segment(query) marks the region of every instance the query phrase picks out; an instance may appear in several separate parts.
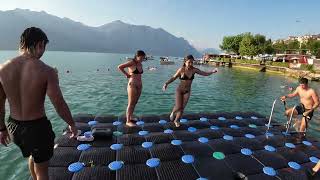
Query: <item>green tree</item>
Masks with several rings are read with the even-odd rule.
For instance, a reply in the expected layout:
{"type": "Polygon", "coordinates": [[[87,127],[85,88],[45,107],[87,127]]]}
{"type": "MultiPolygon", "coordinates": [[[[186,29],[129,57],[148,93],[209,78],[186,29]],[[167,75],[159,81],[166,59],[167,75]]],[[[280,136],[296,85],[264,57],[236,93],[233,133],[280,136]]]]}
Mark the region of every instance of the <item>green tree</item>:
{"type": "Polygon", "coordinates": [[[297,40],[292,40],[294,41],[290,41],[288,44],[288,49],[300,49],[300,42],[297,40]]]}
{"type": "Polygon", "coordinates": [[[307,49],[307,43],[301,43],[300,49],[307,49]]]}
{"type": "Polygon", "coordinates": [[[272,40],[270,39],[268,39],[265,43],[263,47],[264,47],[263,52],[264,53],[269,54],[273,54],[275,51],[272,44],[272,40]]]}
{"type": "Polygon", "coordinates": [[[240,35],[230,36],[226,36],[224,37],[221,45],[220,46],[221,49],[226,51],[230,53],[230,52],[234,53],[239,54],[240,43],[241,43],[243,36],[243,34],[238,34],[240,35]]]}
{"type": "Polygon", "coordinates": [[[312,55],[314,55],[318,57],[320,57],[320,41],[318,40],[311,40],[307,42],[307,45],[306,43],[307,49],[308,49],[310,50],[312,55]]]}
{"type": "Polygon", "coordinates": [[[288,50],[288,47],[286,43],[282,40],[282,41],[277,42],[273,44],[273,49],[274,47],[275,52],[280,53],[284,53],[287,48],[288,50]]]}
{"type": "Polygon", "coordinates": [[[242,56],[254,56],[258,54],[260,50],[257,42],[255,37],[250,33],[246,33],[243,38],[240,44],[240,46],[239,51],[242,56]]]}

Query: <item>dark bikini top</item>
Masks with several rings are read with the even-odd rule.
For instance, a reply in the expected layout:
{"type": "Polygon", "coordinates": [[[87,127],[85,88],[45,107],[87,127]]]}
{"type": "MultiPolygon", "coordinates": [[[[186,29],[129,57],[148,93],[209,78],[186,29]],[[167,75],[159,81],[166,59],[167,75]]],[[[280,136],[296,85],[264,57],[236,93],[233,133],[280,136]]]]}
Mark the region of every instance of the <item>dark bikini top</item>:
{"type": "Polygon", "coordinates": [[[193,80],[194,78],[194,74],[192,74],[192,76],[190,78],[186,75],[184,74],[178,78],[181,80],[193,80]]]}
{"type": "Polygon", "coordinates": [[[143,74],[143,68],[141,72],[140,71],[139,72],[136,66],[136,69],[133,71],[131,72],[134,74],[143,74]]]}
{"type": "Polygon", "coordinates": [[[137,65],[136,68],[134,71],[131,72],[134,74],[143,74],[143,68],[141,72],[138,70],[137,65]]]}

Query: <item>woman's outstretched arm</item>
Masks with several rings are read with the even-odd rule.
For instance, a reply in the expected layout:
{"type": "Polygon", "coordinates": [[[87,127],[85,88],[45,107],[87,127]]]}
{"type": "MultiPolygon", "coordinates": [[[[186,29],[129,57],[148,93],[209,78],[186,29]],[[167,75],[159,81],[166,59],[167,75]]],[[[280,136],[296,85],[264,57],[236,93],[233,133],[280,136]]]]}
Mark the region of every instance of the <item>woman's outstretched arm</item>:
{"type": "Polygon", "coordinates": [[[200,74],[198,75],[207,76],[212,75],[214,73],[218,72],[216,68],[210,72],[206,72],[201,70],[197,68],[195,68],[195,73],[200,74]]]}
{"type": "Polygon", "coordinates": [[[180,75],[181,71],[181,69],[180,67],[177,71],[169,80],[164,83],[163,87],[163,91],[165,91],[168,85],[169,84],[176,80],[180,75]]]}

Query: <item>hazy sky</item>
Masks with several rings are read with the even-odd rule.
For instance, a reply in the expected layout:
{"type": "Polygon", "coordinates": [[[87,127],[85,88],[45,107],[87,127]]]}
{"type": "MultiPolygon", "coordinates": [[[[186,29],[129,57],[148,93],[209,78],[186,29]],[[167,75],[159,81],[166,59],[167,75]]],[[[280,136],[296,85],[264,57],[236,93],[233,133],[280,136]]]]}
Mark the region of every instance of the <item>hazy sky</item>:
{"type": "Polygon", "coordinates": [[[284,38],[290,35],[317,34],[320,33],[320,0],[28,0],[24,1],[20,0],[0,0],[0,10],[11,10],[17,8],[29,9],[39,11],[43,10],[51,14],[61,17],[67,17],[91,26],[99,26],[115,20],[121,20],[127,23],[138,25],[147,25],[156,28],[160,27],[175,35],[186,39],[197,48],[218,47],[222,40],[223,36],[246,32],[261,33],[272,39],[284,38]]]}

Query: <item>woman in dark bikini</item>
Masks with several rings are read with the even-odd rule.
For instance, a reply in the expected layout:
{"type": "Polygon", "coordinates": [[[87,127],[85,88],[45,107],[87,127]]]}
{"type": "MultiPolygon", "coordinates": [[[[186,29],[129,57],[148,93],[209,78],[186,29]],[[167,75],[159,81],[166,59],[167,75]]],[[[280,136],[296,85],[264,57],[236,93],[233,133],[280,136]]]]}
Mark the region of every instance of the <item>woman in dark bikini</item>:
{"type": "Polygon", "coordinates": [[[180,78],[181,82],[177,88],[176,87],[176,92],[175,105],[170,115],[170,120],[174,122],[176,127],[180,127],[179,121],[182,116],[184,110],[191,94],[191,89],[192,81],[194,78],[194,74],[198,74],[204,76],[208,76],[212,74],[217,72],[217,70],[216,69],[210,72],[206,72],[202,71],[197,68],[193,67],[193,65],[194,57],[191,55],[187,55],[184,59],[183,67],[179,68],[173,77],[168,80],[163,86],[163,91],[165,91],[168,85],[174,81],[178,78],[180,78]]]}
{"type": "Polygon", "coordinates": [[[129,79],[127,88],[128,96],[128,104],[126,112],[126,125],[130,127],[135,126],[135,124],[132,119],[132,114],[133,116],[134,109],[138,101],[141,94],[142,88],[142,77],[141,79],[143,72],[142,61],[144,60],[146,56],[144,51],[140,50],[139,49],[136,53],[135,57],[131,60],[118,66],[118,69],[129,79]],[[127,72],[123,69],[128,68],[128,72],[127,72]]]}

